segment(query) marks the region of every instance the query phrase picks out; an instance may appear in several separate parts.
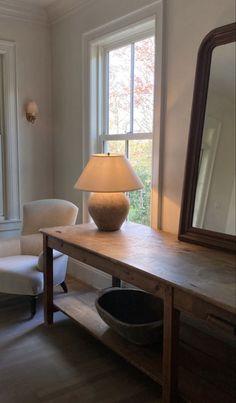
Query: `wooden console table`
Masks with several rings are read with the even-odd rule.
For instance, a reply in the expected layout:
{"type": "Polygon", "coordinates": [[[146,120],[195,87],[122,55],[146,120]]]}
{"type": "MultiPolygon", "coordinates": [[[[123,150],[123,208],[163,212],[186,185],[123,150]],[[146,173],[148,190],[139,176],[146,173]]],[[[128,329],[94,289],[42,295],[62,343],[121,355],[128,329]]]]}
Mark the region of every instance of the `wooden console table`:
{"type": "Polygon", "coordinates": [[[236,328],[235,307],[235,256],[226,253],[177,241],[175,236],[137,224],[126,223],[119,232],[98,232],[93,224],[88,224],[42,229],[44,240],[44,300],[45,324],[53,324],[53,312],[59,309],[85,327],[97,338],[131,362],[163,386],[163,402],[168,403],[177,401],[178,360],[177,356],[180,312],[185,313],[219,328],[233,337],[236,328]],[[152,348],[139,348],[126,342],[117,335],[111,334],[92,306],[91,300],[94,296],[94,292],[84,292],[79,289],[67,295],[53,297],[53,269],[52,252],[53,248],[71,257],[96,268],[113,276],[113,285],[119,279],[134,285],[162,299],[164,306],[164,326],[163,351],[157,350],[152,352],[152,348]],[[93,320],[88,320],[90,314],[93,320]],[[114,343],[112,337],[117,338],[114,343]]]}

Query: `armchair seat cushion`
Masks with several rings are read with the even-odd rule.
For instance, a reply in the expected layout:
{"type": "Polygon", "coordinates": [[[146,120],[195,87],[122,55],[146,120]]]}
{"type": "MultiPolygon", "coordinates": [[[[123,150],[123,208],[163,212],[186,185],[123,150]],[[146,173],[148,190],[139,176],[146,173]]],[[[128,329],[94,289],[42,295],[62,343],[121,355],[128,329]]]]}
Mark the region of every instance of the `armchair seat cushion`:
{"type": "Polygon", "coordinates": [[[0,271],[1,287],[0,291],[4,293],[14,294],[29,295],[37,295],[43,292],[43,274],[37,270],[38,260],[38,256],[33,256],[20,255],[14,256],[0,258],[0,271]]]}

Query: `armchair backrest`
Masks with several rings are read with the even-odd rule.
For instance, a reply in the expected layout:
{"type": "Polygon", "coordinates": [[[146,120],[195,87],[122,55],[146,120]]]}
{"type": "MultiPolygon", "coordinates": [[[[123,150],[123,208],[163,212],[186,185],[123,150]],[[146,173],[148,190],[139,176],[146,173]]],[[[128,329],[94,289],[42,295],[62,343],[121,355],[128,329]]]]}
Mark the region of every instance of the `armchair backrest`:
{"type": "Polygon", "coordinates": [[[78,212],[78,208],[72,203],[68,201],[57,199],[46,199],[29,202],[23,206],[23,224],[22,233],[20,238],[21,250],[21,254],[38,256],[43,251],[43,236],[38,232],[40,228],[52,227],[56,226],[71,225],[75,224],[78,212]]]}
{"type": "Polygon", "coordinates": [[[34,201],[27,203],[23,206],[23,222],[22,235],[36,234],[40,228],[52,227],[56,226],[71,225],[75,224],[78,212],[78,207],[69,201],[57,199],[46,199],[34,201]]]}

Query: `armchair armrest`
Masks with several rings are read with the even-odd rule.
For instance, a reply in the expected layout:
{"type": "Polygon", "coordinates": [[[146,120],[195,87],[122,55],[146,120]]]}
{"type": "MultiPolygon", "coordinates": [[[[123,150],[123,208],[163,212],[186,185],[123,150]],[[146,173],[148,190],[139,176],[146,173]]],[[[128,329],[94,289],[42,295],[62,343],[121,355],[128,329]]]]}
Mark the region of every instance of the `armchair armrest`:
{"type": "MultiPolygon", "coordinates": [[[[44,272],[43,271],[43,252],[41,252],[38,259],[38,263],[37,267],[38,271],[44,272]]],[[[56,250],[53,250],[53,261],[55,261],[62,256],[64,256],[63,253],[60,252],[56,250]]]]}
{"type": "Polygon", "coordinates": [[[22,254],[21,253],[20,237],[15,237],[15,238],[5,239],[1,239],[0,242],[0,257],[14,256],[22,254]]]}

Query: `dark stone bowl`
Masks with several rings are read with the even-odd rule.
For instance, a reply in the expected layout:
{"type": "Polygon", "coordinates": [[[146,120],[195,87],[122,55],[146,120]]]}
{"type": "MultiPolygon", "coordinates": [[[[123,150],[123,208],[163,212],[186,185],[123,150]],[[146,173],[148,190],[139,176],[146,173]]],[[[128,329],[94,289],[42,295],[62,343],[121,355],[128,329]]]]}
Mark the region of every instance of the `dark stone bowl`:
{"type": "Polygon", "coordinates": [[[162,340],[163,328],[163,304],[161,299],[159,299],[148,293],[143,291],[129,288],[118,288],[114,287],[103,290],[101,294],[95,302],[96,308],[101,317],[112,329],[132,343],[139,345],[145,345],[163,341],[162,340]]]}

